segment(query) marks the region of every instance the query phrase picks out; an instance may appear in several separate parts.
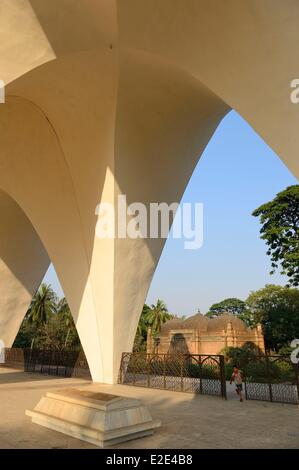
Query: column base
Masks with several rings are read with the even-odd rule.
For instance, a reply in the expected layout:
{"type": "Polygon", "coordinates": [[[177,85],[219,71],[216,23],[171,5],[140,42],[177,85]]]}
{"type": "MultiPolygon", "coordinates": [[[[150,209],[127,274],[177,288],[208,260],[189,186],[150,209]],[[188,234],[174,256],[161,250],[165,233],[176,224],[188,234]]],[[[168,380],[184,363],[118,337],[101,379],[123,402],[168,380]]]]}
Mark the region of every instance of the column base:
{"type": "Polygon", "coordinates": [[[161,425],[160,420],[152,420],[147,408],[141,404],[139,400],[102,393],[91,392],[78,389],[67,389],[45,394],[33,410],[26,410],[26,415],[32,417],[32,422],[90,443],[102,448],[120,443],[129,440],[147,436],[153,434],[153,430],[161,425]]]}

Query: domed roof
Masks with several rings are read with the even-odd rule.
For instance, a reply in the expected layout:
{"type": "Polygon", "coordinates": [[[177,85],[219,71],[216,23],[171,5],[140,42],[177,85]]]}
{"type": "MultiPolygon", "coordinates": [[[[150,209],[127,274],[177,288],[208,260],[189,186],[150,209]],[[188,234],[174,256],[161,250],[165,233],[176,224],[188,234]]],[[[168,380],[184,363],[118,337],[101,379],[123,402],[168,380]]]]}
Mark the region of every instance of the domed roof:
{"type": "Polygon", "coordinates": [[[184,320],[177,318],[172,319],[164,323],[161,329],[161,334],[167,334],[170,330],[199,329],[203,331],[207,329],[207,325],[210,319],[201,314],[196,314],[184,320]]]}
{"type": "Polygon", "coordinates": [[[162,325],[161,330],[161,334],[167,334],[170,330],[174,329],[174,330],[178,329],[182,329],[182,325],[184,322],[182,319],[178,318],[174,318],[170,320],[169,320],[162,325]]]}
{"type": "Polygon", "coordinates": [[[248,331],[247,330],[246,324],[240,319],[234,315],[229,313],[225,313],[215,318],[211,319],[204,315],[198,313],[184,320],[177,318],[172,319],[164,323],[161,329],[161,335],[165,335],[169,333],[170,330],[196,330],[212,332],[221,331],[226,330],[228,323],[231,323],[234,330],[239,333],[248,331]]]}
{"type": "Polygon", "coordinates": [[[234,315],[229,313],[224,313],[218,317],[210,319],[208,325],[208,331],[218,331],[226,329],[229,322],[231,323],[234,330],[238,332],[245,332],[247,329],[246,324],[240,319],[234,315]]]}
{"type": "Polygon", "coordinates": [[[183,328],[186,329],[195,329],[206,330],[209,322],[209,319],[205,316],[199,313],[197,314],[192,316],[183,321],[183,328]]]}

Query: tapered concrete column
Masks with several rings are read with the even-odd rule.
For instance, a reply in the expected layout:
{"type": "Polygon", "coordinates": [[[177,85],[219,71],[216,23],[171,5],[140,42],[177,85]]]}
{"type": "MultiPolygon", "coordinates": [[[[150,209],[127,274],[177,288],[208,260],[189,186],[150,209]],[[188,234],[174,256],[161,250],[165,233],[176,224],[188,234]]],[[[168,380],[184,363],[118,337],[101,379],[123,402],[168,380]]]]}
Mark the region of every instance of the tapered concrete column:
{"type": "MultiPolygon", "coordinates": [[[[50,124],[41,111],[26,100],[15,98],[8,98],[6,104],[0,108],[0,165],[3,169],[0,175],[0,187],[20,205],[34,226],[38,235],[55,267],[71,308],[85,353],[86,353],[94,380],[103,381],[103,356],[101,352],[100,336],[97,321],[95,304],[89,265],[82,230],[82,224],[67,166],[57,138],[50,124]],[[14,139],[17,134],[20,139],[14,139]]],[[[21,283],[25,286],[31,276],[31,267],[29,263],[21,283]]],[[[7,323],[5,335],[13,336],[16,330],[7,323]]],[[[6,311],[3,315],[3,321],[7,320],[10,312],[6,311]]]]}

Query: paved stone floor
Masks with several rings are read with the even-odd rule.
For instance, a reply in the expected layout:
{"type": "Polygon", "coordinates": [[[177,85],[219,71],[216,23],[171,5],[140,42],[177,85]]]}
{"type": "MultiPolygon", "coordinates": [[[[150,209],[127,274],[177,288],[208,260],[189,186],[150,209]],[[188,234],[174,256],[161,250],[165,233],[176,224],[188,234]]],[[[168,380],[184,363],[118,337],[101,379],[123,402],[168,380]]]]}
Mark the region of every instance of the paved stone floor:
{"type": "Polygon", "coordinates": [[[122,444],[116,448],[258,448],[299,448],[299,410],[297,405],[284,405],[250,401],[241,403],[235,398],[233,393],[229,393],[230,400],[225,401],[220,398],[140,388],[130,386],[93,384],[82,379],[68,379],[30,374],[0,367],[0,448],[96,448],[91,445],[31,423],[30,418],[25,415],[25,409],[32,409],[46,391],[69,387],[79,387],[132,397],[140,398],[150,409],[152,417],[162,419],[162,426],[151,436],[122,444]]]}

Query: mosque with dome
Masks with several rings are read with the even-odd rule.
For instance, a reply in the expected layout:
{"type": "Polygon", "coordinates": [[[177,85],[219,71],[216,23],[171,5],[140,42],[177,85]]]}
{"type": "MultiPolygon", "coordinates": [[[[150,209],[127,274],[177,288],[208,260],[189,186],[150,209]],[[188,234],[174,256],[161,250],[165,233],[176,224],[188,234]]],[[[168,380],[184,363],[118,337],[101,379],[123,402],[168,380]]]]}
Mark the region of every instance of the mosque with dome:
{"type": "Polygon", "coordinates": [[[218,355],[225,347],[241,347],[248,343],[255,347],[261,353],[265,352],[264,338],[261,325],[250,328],[240,319],[234,315],[229,313],[225,313],[215,318],[210,318],[199,313],[185,319],[175,318],[168,321],[162,326],[159,336],[153,337],[150,330],[148,331],[147,348],[147,353],[166,354],[173,354],[177,353],[190,354],[201,354],[218,355]]]}

